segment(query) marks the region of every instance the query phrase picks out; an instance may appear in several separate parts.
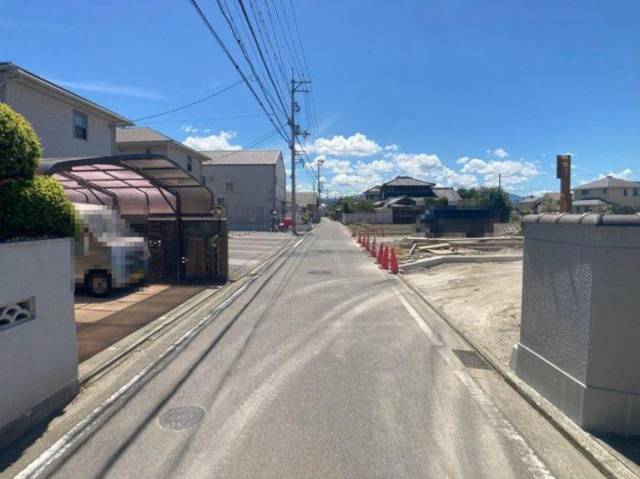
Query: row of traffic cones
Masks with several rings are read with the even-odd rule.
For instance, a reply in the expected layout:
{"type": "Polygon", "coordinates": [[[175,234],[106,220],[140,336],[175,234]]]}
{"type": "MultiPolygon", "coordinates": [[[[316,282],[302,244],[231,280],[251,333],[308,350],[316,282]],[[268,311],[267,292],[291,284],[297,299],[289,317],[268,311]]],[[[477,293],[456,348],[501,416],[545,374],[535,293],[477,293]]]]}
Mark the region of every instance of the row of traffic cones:
{"type": "Polygon", "coordinates": [[[393,274],[397,274],[399,269],[395,245],[391,247],[381,242],[378,248],[376,248],[376,236],[374,235],[372,241],[369,234],[365,234],[361,231],[357,237],[357,242],[371,257],[376,258],[376,263],[379,264],[381,269],[388,270],[393,274]]]}

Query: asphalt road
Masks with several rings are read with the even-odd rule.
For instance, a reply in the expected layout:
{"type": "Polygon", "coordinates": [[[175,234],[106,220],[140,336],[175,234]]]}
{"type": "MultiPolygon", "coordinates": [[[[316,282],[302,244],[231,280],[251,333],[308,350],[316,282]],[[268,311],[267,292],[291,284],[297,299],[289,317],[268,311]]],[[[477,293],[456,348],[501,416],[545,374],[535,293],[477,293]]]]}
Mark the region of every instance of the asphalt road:
{"type": "Polygon", "coordinates": [[[35,465],[52,464],[42,474],[63,478],[74,477],[153,478],[158,477],[272,478],[335,477],[345,478],[550,477],[600,477],[592,465],[490,370],[466,367],[452,350],[470,348],[395,277],[378,269],[357,247],[340,224],[325,222],[252,284],[179,353],[130,396],[106,406],[110,413],[88,429],[77,446],[66,448],[65,436],[33,459],[35,465]]]}

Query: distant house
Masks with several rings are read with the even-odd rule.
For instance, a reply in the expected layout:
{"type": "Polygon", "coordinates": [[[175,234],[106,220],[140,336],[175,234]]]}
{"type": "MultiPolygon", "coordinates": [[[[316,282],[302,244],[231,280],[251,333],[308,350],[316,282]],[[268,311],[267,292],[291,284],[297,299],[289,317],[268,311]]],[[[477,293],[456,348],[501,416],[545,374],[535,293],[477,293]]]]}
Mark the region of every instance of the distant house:
{"type": "MultiPolygon", "coordinates": [[[[312,210],[316,207],[317,193],[313,191],[296,191],[296,202],[301,210],[312,210]]],[[[286,197],[287,205],[290,205],[291,201],[291,192],[287,190],[286,197]]]]}
{"type": "Polygon", "coordinates": [[[373,206],[378,210],[391,209],[392,213],[392,224],[410,224],[415,223],[418,216],[424,211],[424,207],[418,206],[416,200],[406,195],[389,198],[375,202],[373,206]]]}
{"type": "Polygon", "coordinates": [[[593,182],[574,188],[573,201],[573,208],[575,212],[600,211],[606,210],[608,205],[612,204],[640,209],[640,183],[621,179],[611,176],[607,176],[593,182]],[[587,200],[600,200],[598,201],[585,201],[587,200]]]}
{"type": "MultiPolygon", "coordinates": [[[[130,128],[118,128],[116,131],[116,140],[117,152],[122,154],[137,153],[158,153],[166,156],[175,162],[185,170],[189,172],[199,181],[203,181],[201,170],[201,163],[210,159],[201,153],[188,147],[181,143],[150,128],[144,127],[132,127],[130,128]]],[[[215,196],[217,192],[209,188],[215,196]]]]}
{"type": "Polygon", "coordinates": [[[380,200],[384,200],[390,198],[405,196],[416,198],[420,198],[437,197],[433,190],[435,183],[427,182],[407,176],[396,176],[395,178],[380,185],[380,200]]]}
{"type": "Polygon", "coordinates": [[[131,121],[18,66],[11,62],[0,63],[0,102],[5,103],[24,116],[31,124],[41,141],[43,148],[43,157],[49,158],[92,157],[109,156],[116,153],[116,127],[132,125],[131,121]]]}
{"type": "Polygon", "coordinates": [[[363,193],[362,196],[365,200],[373,201],[373,202],[382,200],[381,199],[381,188],[380,184],[370,188],[363,193]]]}
{"type": "Polygon", "coordinates": [[[437,187],[433,186],[432,190],[437,198],[443,198],[447,200],[447,205],[457,205],[461,198],[457,191],[450,187],[437,187]]]}
{"type": "Polygon", "coordinates": [[[285,215],[285,170],[281,150],[239,150],[237,151],[200,151],[207,158],[202,162],[201,173],[206,184],[215,194],[215,200],[218,205],[224,206],[230,230],[269,230],[273,221],[279,222],[285,215]]]}
{"type": "Polygon", "coordinates": [[[524,198],[515,205],[516,209],[522,214],[536,214],[546,212],[556,212],[560,211],[560,193],[554,192],[549,192],[539,196],[529,196],[524,198]]]}
{"type": "Polygon", "coordinates": [[[460,199],[459,195],[452,187],[436,187],[434,183],[427,182],[407,176],[398,176],[393,179],[380,185],[374,186],[365,191],[362,195],[363,198],[374,202],[385,200],[389,198],[396,198],[406,196],[413,198],[418,206],[424,206],[424,200],[430,198],[436,199],[441,198],[446,198],[448,204],[456,204],[460,199]]]}

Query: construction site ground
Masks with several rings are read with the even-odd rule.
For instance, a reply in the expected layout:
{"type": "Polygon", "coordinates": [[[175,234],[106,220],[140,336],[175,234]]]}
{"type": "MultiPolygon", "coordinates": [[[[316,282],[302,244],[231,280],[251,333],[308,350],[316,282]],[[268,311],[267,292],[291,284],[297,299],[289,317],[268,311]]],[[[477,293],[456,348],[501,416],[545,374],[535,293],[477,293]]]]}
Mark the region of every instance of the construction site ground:
{"type": "Polygon", "coordinates": [[[466,334],[483,345],[501,362],[508,363],[512,347],[519,339],[520,317],[520,306],[522,290],[522,261],[500,263],[445,264],[407,274],[405,278],[413,285],[433,304],[450,317],[453,322],[466,334]]]}

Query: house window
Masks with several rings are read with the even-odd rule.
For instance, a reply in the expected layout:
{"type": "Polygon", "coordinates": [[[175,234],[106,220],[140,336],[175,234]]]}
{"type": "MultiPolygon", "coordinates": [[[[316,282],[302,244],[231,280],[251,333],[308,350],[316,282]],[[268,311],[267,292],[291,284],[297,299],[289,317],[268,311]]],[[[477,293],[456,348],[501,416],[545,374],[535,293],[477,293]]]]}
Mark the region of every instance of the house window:
{"type": "Polygon", "coordinates": [[[225,205],[224,198],[220,197],[218,197],[217,200],[217,202],[219,206],[223,206],[225,205]]]}
{"type": "Polygon", "coordinates": [[[187,169],[190,173],[192,170],[192,158],[191,156],[187,156],[187,169]]]}
{"type": "Polygon", "coordinates": [[[151,149],[149,148],[145,148],[145,152],[146,154],[150,154],[151,153],[151,149]]]}
{"type": "Polygon", "coordinates": [[[87,115],[78,111],[74,111],[74,138],[84,140],[86,141],[88,138],[88,119],[87,115]]]}
{"type": "Polygon", "coordinates": [[[233,192],[233,184],[232,182],[228,182],[225,184],[225,188],[226,192],[233,192]]]}
{"type": "Polygon", "coordinates": [[[628,192],[627,188],[624,188],[623,190],[623,194],[624,196],[628,196],[628,192]]]}
{"type": "Polygon", "coordinates": [[[633,194],[634,196],[638,196],[639,194],[639,190],[638,188],[634,188],[633,190],[633,194]]]}
{"type": "Polygon", "coordinates": [[[589,192],[589,190],[582,190],[582,195],[587,195],[589,192]]]}
{"type": "Polygon", "coordinates": [[[603,194],[607,194],[607,188],[603,188],[603,194]]]}

